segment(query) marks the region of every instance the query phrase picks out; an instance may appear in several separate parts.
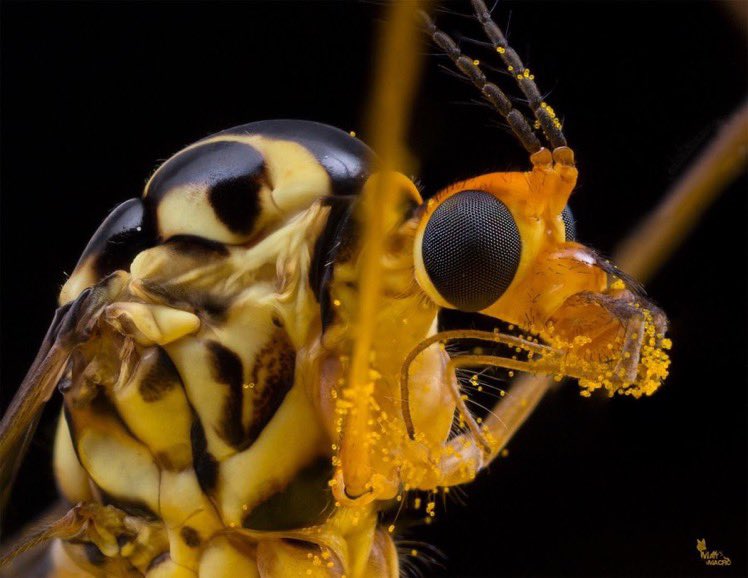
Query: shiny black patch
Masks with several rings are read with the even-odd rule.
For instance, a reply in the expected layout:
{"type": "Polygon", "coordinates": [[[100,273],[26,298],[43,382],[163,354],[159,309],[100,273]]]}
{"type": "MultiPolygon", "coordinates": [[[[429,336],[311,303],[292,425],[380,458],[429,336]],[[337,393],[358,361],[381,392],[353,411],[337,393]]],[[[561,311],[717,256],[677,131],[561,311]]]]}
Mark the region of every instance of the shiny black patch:
{"type": "Polygon", "coordinates": [[[145,202],[153,211],[162,198],[177,187],[188,187],[193,190],[205,192],[218,218],[233,232],[239,234],[247,234],[251,232],[254,223],[260,212],[260,204],[258,192],[265,179],[264,158],[255,148],[248,144],[237,142],[220,141],[200,144],[177,154],[163,164],[154,175],[147,189],[145,202]]]}
{"type": "Polygon", "coordinates": [[[111,505],[129,515],[142,518],[151,521],[155,521],[159,519],[157,515],[143,502],[139,500],[134,500],[115,496],[107,492],[97,485],[97,487],[101,496],[101,500],[104,505],[111,505]]]}
{"type": "Polygon", "coordinates": [[[215,259],[229,256],[228,248],[222,243],[206,239],[202,237],[190,235],[175,235],[168,240],[165,244],[180,254],[198,259],[212,258],[215,259]]]}
{"type": "Polygon", "coordinates": [[[333,278],[335,262],[345,259],[355,244],[357,230],[353,216],[355,198],[329,198],[326,203],[331,207],[324,229],[316,241],[309,271],[309,284],[320,305],[322,324],[323,331],[332,321],[334,312],[331,301],[330,292],[330,284],[333,278]]]}
{"type": "Polygon", "coordinates": [[[168,355],[162,348],[158,347],[156,360],[152,363],[148,371],[143,377],[139,385],[139,391],[143,400],[147,402],[154,402],[159,400],[163,397],[165,393],[177,387],[181,387],[181,379],[176,367],[171,359],[168,355]]]}
{"type": "Polygon", "coordinates": [[[243,367],[242,362],[238,355],[218,342],[211,341],[205,344],[211,356],[211,365],[212,377],[216,382],[227,385],[228,389],[223,408],[223,419],[218,433],[226,442],[234,447],[241,447],[244,442],[245,434],[242,421],[243,381],[243,367]]]}
{"type": "Polygon", "coordinates": [[[255,122],[232,128],[217,134],[226,135],[247,135],[254,134],[299,143],[312,153],[330,176],[333,195],[358,195],[369,174],[374,155],[367,145],[343,131],[328,125],[305,120],[281,119],[255,122]]]}
{"type": "Polygon", "coordinates": [[[207,441],[202,423],[197,415],[193,415],[193,420],[190,435],[192,453],[193,465],[199,485],[205,494],[210,494],[216,485],[218,474],[218,463],[214,456],[209,453],[207,449],[207,441]]]}
{"type": "Polygon", "coordinates": [[[218,219],[234,233],[247,235],[252,232],[253,225],[261,210],[260,197],[261,183],[252,175],[226,179],[217,183],[210,189],[209,198],[212,207],[218,219]]]}
{"type": "Polygon", "coordinates": [[[157,241],[157,235],[151,219],[147,217],[142,201],[138,199],[130,199],[116,207],[107,217],[94,234],[85,249],[78,262],[77,267],[92,259],[93,268],[99,279],[117,270],[129,271],[130,264],[138,253],[155,245],[157,241]]]}
{"type": "Polygon", "coordinates": [[[333,511],[333,502],[328,481],[333,476],[330,460],[326,458],[319,458],[310,465],[298,472],[295,478],[284,488],[256,506],[243,520],[243,527],[260,531],[281,531],[313,526],[323,523],[333,511]]]}
{"type": "Polygon", "coordinates": [[[201,542],[201,538],[198,532],[194,528],[187,526],[183,526],[180,531],[180,535],[187,546],[194,548],[200,546],[201,542]]]}

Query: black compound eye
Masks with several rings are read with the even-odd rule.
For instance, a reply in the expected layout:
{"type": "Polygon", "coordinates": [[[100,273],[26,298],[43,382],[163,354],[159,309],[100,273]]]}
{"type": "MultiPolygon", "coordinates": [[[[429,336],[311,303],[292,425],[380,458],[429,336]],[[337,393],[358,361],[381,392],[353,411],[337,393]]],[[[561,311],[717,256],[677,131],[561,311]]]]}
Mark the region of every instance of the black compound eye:
{"type": "Polygon", "coordinates": [[[518,229],[510,210],[499,200],[487,192],[471,190],[461,192],[449,198],[434,210],[424,231],[422,246],[423,263],[433,285],[442,297],[453,306],[463,311],[479,311],[493,304],[506,290],[515,276],[520,260],[522,245],[518,229]]]}
{"type": "Polygon", "coordinates": [[[565,227],[565,237],[566,241],[576,241],[576,225],[574,217],[572,212],[568,204],[563,210],[561,214],[562,219],[565,227]]]}

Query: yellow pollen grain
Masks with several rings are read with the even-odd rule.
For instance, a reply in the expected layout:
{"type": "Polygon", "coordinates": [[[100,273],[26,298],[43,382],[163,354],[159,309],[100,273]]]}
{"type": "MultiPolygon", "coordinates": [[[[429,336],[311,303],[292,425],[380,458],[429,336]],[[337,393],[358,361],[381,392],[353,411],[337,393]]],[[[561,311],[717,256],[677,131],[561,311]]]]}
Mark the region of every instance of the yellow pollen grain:
{"type": "Polygon", "coordinates": [[[473,63],[475,66],[479,66],[480,62],[478,59],[474,59],[473,62],[473,63]]]}
{"type": "Polygon", "coordinates": [[[395,526],[391,524],[388,528],[388,532],[391,533],[393,533],[395,529],[395,526]]]}
{"type": "Polygon", "coordinates": [[[356,132],[352,130],[349,132],[350,136],[355,138],[356,136],[356,132]]]}

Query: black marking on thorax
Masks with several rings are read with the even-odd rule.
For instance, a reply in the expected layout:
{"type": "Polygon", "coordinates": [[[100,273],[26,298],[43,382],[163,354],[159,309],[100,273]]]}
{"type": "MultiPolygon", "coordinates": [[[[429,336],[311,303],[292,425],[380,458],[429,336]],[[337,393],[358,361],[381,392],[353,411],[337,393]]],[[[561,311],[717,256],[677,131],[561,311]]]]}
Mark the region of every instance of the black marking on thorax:
{"type": "Polygon", "coordinates": [[[202,542],[200,535],[195,529],[189,526],[183,526],[180,531],[180,535],[187,546],[191,548],[197,548],[202,542]]]}
{"type": "Polygon", "coordinates": [[[323,331],[333,320],[333,310],[330,293],[330,285],[333,278],[335,264],[349,256],[357,240],[358,230],[353,216],[357,198],[333,198],[327,199],[326,203],[330,208],[326,224],[322,232],[316,241],[309,270],[309,283],[320,306],[321,319],[323,331]]]}
{"type": "Polygon", "coordinates": [[[250,446],[257,438],[278,409],[294,382],[296,353],[284,329],[279,328],[262,348],[254,357],[249,383],[245,388],[242,361],[237,354],[218,342],[210,342],[206,345],[211,356],[212,377],[218,383],[227,385],[223,409],[223,417],[218,430],[219,435],[227,443],[240,451],[250,446]],[[249,397],[251,412],[247,428],[244,424],[243,413],[245,401],[245,396],[249,397]]]}
{"type": "Polygon", "coordinates": [[[216,485],[218,476],[218,463],[215,457],[207,451],[207,441],[204,429],[199,417],[193,411],[192,425],[190,433],[190,438],[193,460],[193,465],[199,485],[205,494],[211,494],[216,485]]]}
{"type": "Polygon", "coordinates": [[[329,482],[333,474],[329,457],[315,459],[310,465],[299,471],[289,484],[272,495],[252,509],[242,522],[243,527],[261,531],[281,531],[314,526],[324,523],[331,513],[333,502],[329,482]]]}
{"type": "MultiPolygon", "coordinates": [[[[145,291],[166,303],[179,308],[193,309],[197,313],[204,313],[217,320],[222,320],[231,304],[230,300],[221,298],[212,294],[210,290],[199,289],[183,284],[175,284],[170,276],[156,280],[142,279],[142,286],[145,291]]],[[[163,243],[162,247],[169,249],[173,258],[175,268],[182,270],[215,264],[229,256],[229,251],[224,244],[193,235],[176,235],[163,243]]]]}
{"type": "Polygon", "coordinates": [[[157,358],[152,362],[147,372],[142,378],[138,386],[140,394],[143,400],[147,402],[155,402],[159,400],[169,391],[177,387],[181,387],[182,383],[176,367],[167,353],[161,347],[157,347],[157,358]]]}
{"type": "Polygon", "coordinates": [[[341,130],[331,126],[307,120],[280,119],[260,121],[239,126],[217,133],[221,135],[250,135],[254,134],[270,138],[295,142],[309,150],[330,176],[333,195],[355,195],[359,193],[369,175],[374,156],[370,148],[361,141],[341,130]]]}
{"type": "Polygon", "coordinates": [[[252,394],[252,413],[245,441],[245,447],[254,442],[275,414],[293,385],[295,378],[295,372],[296,352],[284,328],[279,328],[255,357],[250,381],[254,384],[254,389],[250,390],[252,394]]]}
{"type": "Polygon", "coordinates": [[[189,235],[175,235],[163,244],[168,246],[180,254],[197,259],[209,258],[214,259],[223,258],[228,256],[229,252],[225,244],[210,240],[199,236],[189,235]]]}
{"type": "Polygon", "coordinates": [[[231,350],[218,342],[211,341],[205,344],[211,356],[211,370],[213,379],[217,382],[228,386],[223,409],[223,418],[220,428],[219,434],[227,443],[236,448],[243,446],[245,435],[242,421],[243,381],[243,365],[239,356],[231,350]]]}
{"type": "Polygon", "coordinates": [[[95,272],[99,278],[103,278],[107,275],[117,270],[129,270],[130,264],[138,253],[155,245],[157,241],[157,235],[153,221],[144,209],[144,205],[140,199],[130,199],[117,206],[107,217],[94,234],[81,255],[77,266],[81,266],[89,259],[93,259],[92,265],[95,272]]]}
{"type": "Polygon", "coordinates": [[[147,504],[139,500],[133,500],[116,496],[105,491],[100,486],[96,485],[101,497],[101,502],[105,505],[110,505],[132,516],[139,517],[149,521],[155,521],[159,520],[159,516],[149,508],[147,504]]]}
{"type": "Polygon", "coordinates": [[[238,234],[250,234],[261,210],[259,192],[266,180],[264,160],[261,154],[249,144],[231,141],[220,141],[198,144],[177,154],[162,165],[154,175],[147,188],[145,203],[155,211],[159,202],[172,190],[187,186],[190,190],[204,192],[218,219],[231,231],[238,234]]]}

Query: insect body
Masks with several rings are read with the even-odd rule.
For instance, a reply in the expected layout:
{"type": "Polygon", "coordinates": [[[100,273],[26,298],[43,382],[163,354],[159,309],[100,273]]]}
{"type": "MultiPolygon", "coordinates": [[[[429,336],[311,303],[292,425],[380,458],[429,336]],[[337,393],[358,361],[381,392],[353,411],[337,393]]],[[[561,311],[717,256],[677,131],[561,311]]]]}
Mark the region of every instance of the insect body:
{"type": "MultiPolygon", "coordinates": [[[[431,490],[468,482],[496,456],[501,423],[477,421],[468,410],[456,377],[457,368],[494,365],[514,371],[573,376],[588,391],[602,387],[636,395],[652,393],[666,374],[665,317],[613,266],[576,241],[567,201],[577,179],[573,155],[550,108],[539,102],[533,108],[553,150],[544,149],[529,124],[428,19],[428,32],[509,122],[531,154],[531,171],[485,175],[452,185],[424,203],[416,186],[401,174],[391,179],[400,192],[395,221],[386,222],[380,298],[364,394],[348,385],[362,258],[363,199],[381,178],[374,155],[361,141],[337,129],[308,121],[281,120],[250,123],[201,140],[165,162],[148,181],[143,195],[116,208],[92,239],[60,295],[61,306],[44,345],[2,427],[3,476],[9,480],[37,409],[56,387],[64,394],[64,408],[56,440],[55,470],[63,497],[75,507],[44,536],[59,538],[52,552],[57,575],[128,576],[398,576],[399,561],[389,528],[378,515],[391,501],[406,503],[412,490],[431,490]],[[437,314],[444,308],[481,313],[520,327],[522,335],[469,331],[437,332],[437,314]],[[442,344],[466,337],[512,349],[506,354],[449,357],[442,344]]],[[[481,3],[475,2],[478,16],[510,59],[481,3]]],[[[521,84],[536,93],[531,77],[518,70],[521,84]]]]}

